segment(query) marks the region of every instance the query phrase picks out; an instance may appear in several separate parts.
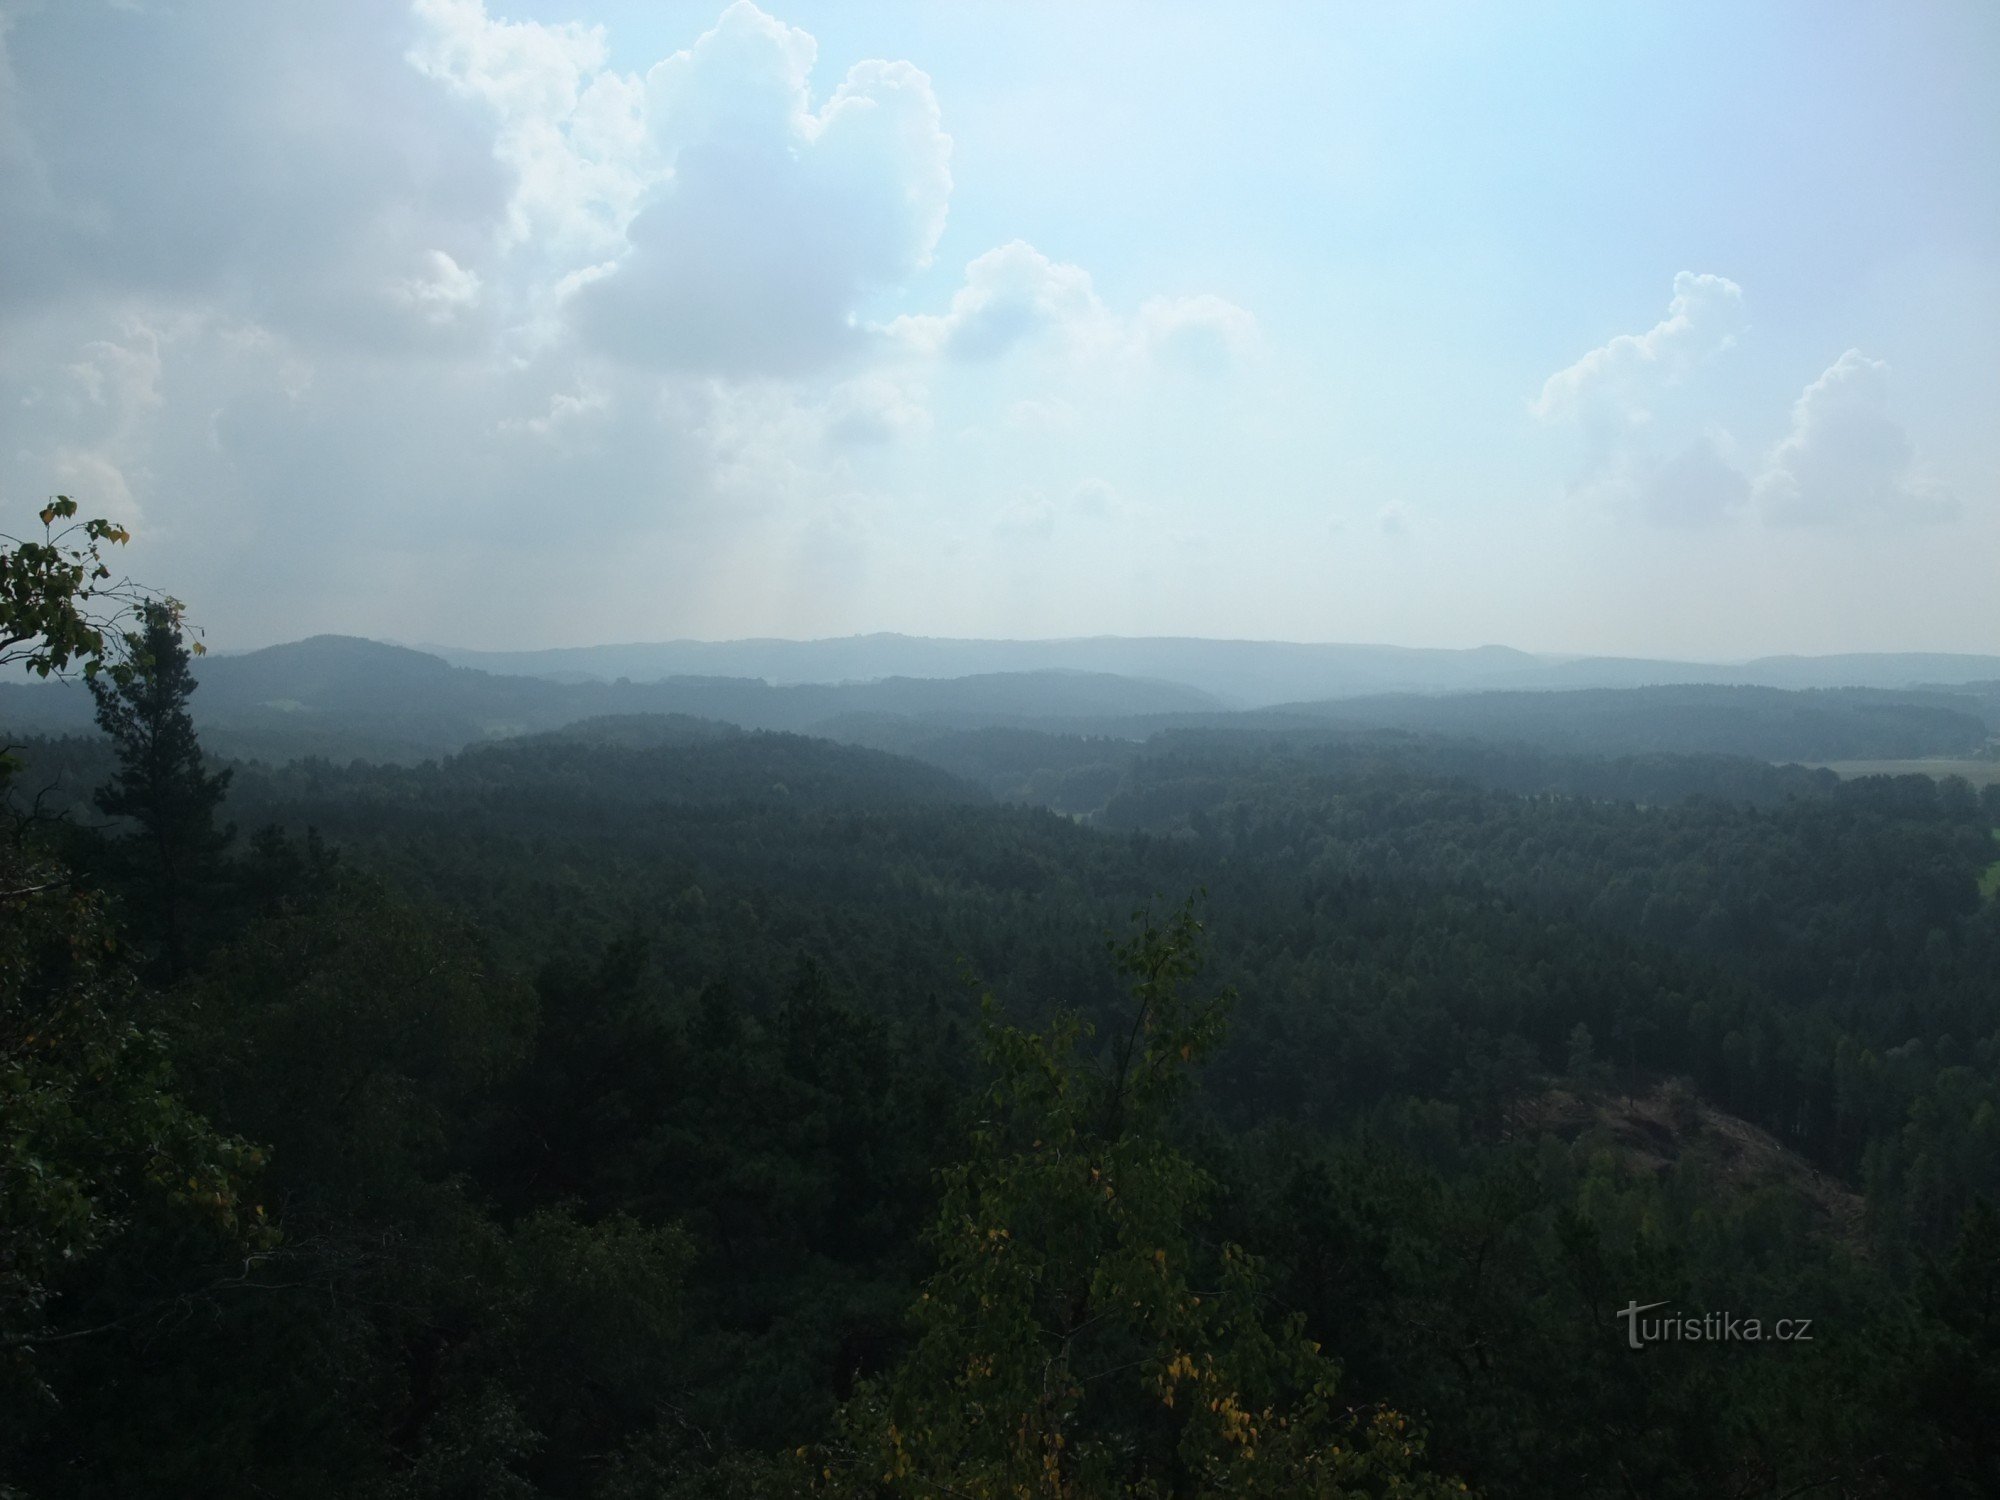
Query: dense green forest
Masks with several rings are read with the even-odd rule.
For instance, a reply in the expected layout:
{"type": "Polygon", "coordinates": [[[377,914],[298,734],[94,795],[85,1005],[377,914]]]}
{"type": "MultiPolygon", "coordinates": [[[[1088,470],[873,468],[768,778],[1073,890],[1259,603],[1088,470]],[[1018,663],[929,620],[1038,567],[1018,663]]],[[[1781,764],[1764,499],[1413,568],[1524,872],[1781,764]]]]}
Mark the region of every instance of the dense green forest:
{"type": "Polygon", "coordinates": [[[1606,742],[1524,731],[1520,701],[1486,727],[1273,722],[1164,728],[1141,739],[1043,726],[874,722],[875,747],[660,714],[603,718],[422,761],[216,760],[195,735],[201,676],[173,605],[145,602],[116,630],[92,624],[88,576],[61,570],[111,534],[7,555],[7,659],[90,672],[98,738],[14,738],[0,880],[0,1494],[12,1496],[1164,1496],[1967,1497],[2000,1493],[2000,902],[2000,789],[1925,777],[1861,778],[1635,744],[1632,712],[1593,703],[1606,742]],[[1692,1325],[1740,1335],[1637,1337],[1644,1304],[1692,1325]]]}

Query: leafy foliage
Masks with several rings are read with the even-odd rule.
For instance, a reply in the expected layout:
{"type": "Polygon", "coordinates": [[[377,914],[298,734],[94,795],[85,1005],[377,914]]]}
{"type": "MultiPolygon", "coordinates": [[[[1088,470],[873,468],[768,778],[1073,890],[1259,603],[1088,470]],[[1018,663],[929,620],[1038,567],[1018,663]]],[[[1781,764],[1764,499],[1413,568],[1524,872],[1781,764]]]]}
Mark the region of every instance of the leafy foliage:
{"type": "MultiPolygon", "coordinates": [[[[49,1393],[41,1378],[49,1348],[158,1315],[163,1298],[132,1299],[98,1322],[66,1318],[112,1250],[135,1241],[195,1234],[205,1257],[268,1250],[277,1240],[261,1205],[249,1202],[249,1182],[263,1160],[242,1138],[215,1131],[178,1093],[156,1002],[133,977],[127,948],[101,895],[78,886],[33,819],[10,817],[0,829],[0,1345],[10,1404],[25,1400],[23,1387],[49,1393]]],[[[125,541],[123,529],[96,519],[57,533],[53,523],[75,516],[75,502],[58,497],[41,514],[47,540],[0,551],[0,662],[21,663],[43,676],[80,664],[95,686],[103,664],[103,626],[89,613],[93,601],[122,596],[98,556],[98,543],[125,541]]],[[[148,604],[149,618],[176,619],[172,604],[148,604]]]]}
{"type": "Polygon", "coordinates": [[[51,1302],[72,1270],[153,1213],[183,1209],[224,1237],[257,1248],[273,1243],[262,1207],[249,1202],[247,1185],[263,1155],[237,1137],[217,1133],[176,1094],[164,1036],[145,1022],[150,999],[132,977],[101,897],[71,889],[58,867],[13,847],[0,867],[6,920],[0,923],[0,1181],[0,1342],[17,1363],[49,1340],[78,1337],[78,1331],[54,1323],[51,1302]]]}
{"type": "Polygon", "coordinates": [[[102,550],[105,544],[124,545],[130,532],[115,523],[96,518],[58,528],[57,522],[73,522],[80,507],[68,496],[56,496],[40,511],[41,540],[0,536],[0,636],[0,667],[20,666],[42,678],[79,666],[93,680],[105,664],[106,634],[116,616],[107,618],[98,608],[102,603],[129,607],[138,595],[129,583],[114,582],[102,550]]]}

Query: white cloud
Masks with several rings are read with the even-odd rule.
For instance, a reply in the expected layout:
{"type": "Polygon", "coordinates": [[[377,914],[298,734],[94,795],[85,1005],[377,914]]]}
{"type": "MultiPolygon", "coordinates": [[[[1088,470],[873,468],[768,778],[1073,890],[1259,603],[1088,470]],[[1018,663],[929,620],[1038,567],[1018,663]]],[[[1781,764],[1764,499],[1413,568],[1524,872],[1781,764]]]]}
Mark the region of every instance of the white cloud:
{"type": "Polygon", "coordinates": [[[1669,526],[1718,521],[1740,510],[1750,484],[1731,459],[1734,443],[1726,431],[1716,427],[1689,440],[1663,439],[1654,429],[1656,403],[1668,388],[1682,381],[1702,362],[1730,346],[1744,327],[1741,287],[1724,276],[1678,273],[1667,315],[1644,333],[1620,334],[1549,377],[1531,410],[1540,420],[1573,423],[1583,438],[1582,468],[1570,486],[1572,494],[1605,508],[1669,526]]]}
{"type": "Polygon", "coordinates": [[[1610,419],[1639,424],[1647,419],[1652,398],[1661,386],[1680,378],[1697,363],[1730,346],[1744,327],[1741,287],[1720,275],[1681,272],[1674,279],[1674,294],[1665,317],[1642,334],[1620,334],[1549,377],[1532,411],[1544,419],[1573,418],[1588,423],[1610,419]]]}
{"type": "Polygon", "coordinates": [[[115,517],[130,530],[143,533],[145,520],[124,472],[104,454],[62,446],[51,457],[46,471],[52,476],[52,491],[76,497],[89,497],[89,513],[115,517]]]}
{"type": "Polygon", "coordinates": [[[889,334],[917,352],[968,361],[996,359],[1017,346],[1050,335],[1072,344],[1109,334],[1109,318],[1086,271],[1076,265],[1054,261],[1026,241],[1017,240],[982,253],[967,266],[964,281],[945,314],[904,315],[888,325],[889,334]]]}
{"type": "Polygon", "coordinates": [[[415,311],[427,322],[438,325],[451,323],[478,304],[482,283],[478,274],[460,265],[447,252],[432,249],[426,256],[424,274],[401,279],[392,288],[396,298],[415,311]]]}
{"type": "Polygon", "coordinates": [[[551,395],[546,409],[540,415],[524,418],[503,418],[498,425],[501,432],[522,432],[557,442],[570,442],[579,430],[606,414],[611,404],[610,392],[600,387],[586,386],[575,391],[557,391],[551,395]]]}
{"type": "MultiPolygon", "coordinates": [[[[994,361],[1018,349],[1037,347],[1082,358],[1121,357],[1207,374],[1220,374],[1253,348],[1259,335],[1254,314],[1214,294],[1148,300],[1129,320],[1113,314],[1100,299],[1086,270],[1072,263],[1056,261],[1028,242],[1017,240],[987,251],[971,261],[946,313],[901,315],[886,326],[889,336],[914,353],[966,362],[994,361]]],[[[1034,416],[1018,406],[1015,415],[1034,416]]]]}
{"type": "Polygon", "coordinates": [[[488,107],[495,121],[493,156],[513,174],[502,245],[512,245],[535,238],[563,250],[604,253],[617,248],[652,170],[634,81],[605,69],[607,50],[601,27],[494,20],[480,0],[413,0],[412,11],[422,30],[407,59],[419,72],[488,107]]]}
{"type": "Polygon", "coordinates": [[[14,460],[40,477],[39,492],[68,494],[139,531],[144,520],[134,489],[146,480],[151,431],[163,405],[164,346],[171,335],[144,321],[130,321],[112,337],[89,340],[56,365],[58,380],[22,391],[18,404],[28,418],[18,432],[14,460]]]}
{"type": "Polygon", "coordinates": [[[942,228],[951,186],[950,144],[927,76],[907,63],[871,61],[854,66],[821,110],[812,110],[808,83],[816,49],[811,37],[738,0],[692,47],[654,66],[644,82],[647,137],[667,171],[650,187],[625,230],[627,245],[611,271],[577,288],[569,303],[573,323],[590,346],[643,367],[743,376],[803,374],[857,352],[865,341],[855,319],[862,298],[897,284],[927,263],[942,228]]]}
{"type": "Polygon", "coordinates": [[[1755,501],[1768,519],[1781,522],[1818,523],[1860,519],[1935,521],[1955,517],[1959,506],[1948,489],[1918,473],[1912,440],[1889,412],[1888,365],[1851,348],[1809,385],[1793,405],[1790,432],[1774,449],[1755,486],[1755,501]]]}
{"type": "Polygon", "coordinates": [[[838,446],[857,446],[886,443],[920,436],[930,430],[931,419],[920,398],[900,384],[884,378],[869,376],[841,382],[830,394],[825,407],[825,440],[838,446]]]}
{"type": "Polygon", "coordinates": [[[221,636],[245,643],[334,628],[425,638],[574,636],[582,609],[641,628],[699,629],[694,602],[753,585],[774,538],[822,537],[822,519],[885,556],[976,532],[963,474],[999,496],[1045,482],[1012,519],[1081,538],[1139,510],[1104,479],[1073,482],[1115,453],[1120,484],[1157,484],[1164,422],[1192,452],[1215,453],[1205,391],[1168,373],[1217,367],[1249,347],[1255,319],[1215,297],[1156,299],[1131,312],[1105,309],[1087,271],[1015,242],[981,255],[948,309],[898,322],[912,277],[935,253],[952,193],[950,142],[928,77],[907,62],[869,61],[814,84],[814,39],[742,2],[649,71],[613,66],[612,38],[597,26],[512,20],[508,0],[355,0],[314,8],[229,0],[182,6],[0,3],[0,503],[65,490],[126,522],[146,513],[146,577],[186,598],[221,636]],[[623,594],[567,600],[553,583],[530,599],[492,580],[593,580],[616,552],[623,594]],[[646,584],[638,558],[659,560],[673,587],[646,584]],[[1036,346],[1076,361],[1012,359],[1036,346]]]}
{"type": "Polygon", "coordinates": [[[1220,374],[1241,359],[1256,345],[1259,330],[1255,317],[1243,308],[1211,293],[1191,297],[1151,299],[1141,307],[1136,320],[1136,335],[1141,347],[1156,359],[1204,374],[1220,374]]]}
{"type": "Polygon", "coordinates": [[[587,347],[643,369],[743,378],[808,374],[866,346],[855,314],[862,298],[896,285],[927,262],[942,229],[951,189],[949,140],[927,76],[908,63],[872,60],[855,65],[817,109],[810,89],[817,47],[812,36],[738,0],[693,45],[662,60],[640,78],[610,70],[602,28],[496,20],[479,0],[414,0],[423,31],[410,64],[463,98],[478,100],[494,123],[494,153],[514,183],[499,248],[539,269],[542,284],[521,288],[519,313],[534,343],[546,344],[560,329],[546,311],[558,307],[587,347]]]}
{"type": "Polygon", "coordinates": [[[1676,525],[1711,523],[1754,512],[1772,523],[1819,523],[1859,519],[1940,520],[1957,514],[1956,500],[1945,487],[1920,473],[1908,433],[1889,413],[1888,365],[1851,349],[1813,381],[1793,404],[1789,431],[1772,449],[1752,482],[1727,430],[1715,425],[1689,439],[1662,443],[1653,429],[1655,400],[1664,389],[1733,341],[1742,324],[1742,289],[1720,276],[1680,274],[1667,317],[1643,334],[1620,335],[1549,378],[1533,410],[1545,420],[1572,420],[1585,436],[1584,464],[1571,493],[1658,523],[1676,525]]]}

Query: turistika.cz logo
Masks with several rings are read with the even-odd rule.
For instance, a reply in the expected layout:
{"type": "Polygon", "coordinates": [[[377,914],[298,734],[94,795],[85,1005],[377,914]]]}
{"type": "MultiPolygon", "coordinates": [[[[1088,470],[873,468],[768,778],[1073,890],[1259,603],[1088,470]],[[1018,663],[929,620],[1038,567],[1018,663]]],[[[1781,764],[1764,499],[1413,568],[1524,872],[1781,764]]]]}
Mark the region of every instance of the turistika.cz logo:
{"type": "Polygon", "coordinates": [[[1626,1321],[1628,1346],[1636,1350],[1650,1343],[1676,1342],[1781,1341],[1811,1341],[1812,1319],[1780,1319],[1768,1325],[1758,1318],[1713,1311],[1698,1316],[1670,1313],[1647,1317],[1643,1315],[1669,1305],[1665,1300],[1641,1305],[1634,1301],[1615,1315],[1626,1321]]]}

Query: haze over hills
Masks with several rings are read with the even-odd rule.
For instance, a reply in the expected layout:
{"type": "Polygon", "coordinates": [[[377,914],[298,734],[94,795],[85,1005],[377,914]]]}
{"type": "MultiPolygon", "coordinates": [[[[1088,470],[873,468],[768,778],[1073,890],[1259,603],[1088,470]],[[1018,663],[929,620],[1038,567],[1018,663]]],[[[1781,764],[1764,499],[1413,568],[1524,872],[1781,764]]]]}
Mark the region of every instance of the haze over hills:
{"type": "MultiPolygon", "coordinates": [[[[458,654],[514,668],[542,663],[554,676],[457,666],[435,654],[353,637],[323,636],[237,655],[211,655],[198,663],[193,712],[206,742],[220,755],[277,762],[308,756],[408,762],[450,754],[472,745],[609,717],[667,714],[905,750],[949,730],[1009,728],[1138,741],[1165,730],[1240,729],[1318,733],[1391,731],[1472,738],[1610,755],[1674,750],[1800,761],[1976,755],[2000,726],[2000,687],[1788,687],[1670,679],[1665,668],[1700,674],[1693,664],[1549,662],[1500,647],[1458,652],[1373,647],[1156,639],[1029,642],[938,641],[901,637],[594,649],[580,653],[458,654]],[[856,674],[843,681],[781,681],[710,673],[603,679],[572,664],[641,666],[646,659],[666,665],[856,674]],[[1626,670],[1656,685],[1600,686],[1592,678],[1626,670]],[[899,667],[905,672],[857,679],[869,667],[899,667]]],[[[1898,683],[1983,668],[2000,679],[2000,659],[1857,656],[1750,663],[1742,672],[1898,683]]],[[[0,685],[0,727],[27,734],[92,733],[92,703],[80,683],[0,685]]]]}
{"type": "MultiPolygon", "coordinates": [[[[1054,724],[1109,718],[1202,715],[1222,711],[1216,698],[1186,685],[1071,671],[987,673],[948,678],[889,677],[865,683],[773,685],[752,677],[682,676],[643,682],[557,681],[457,667],[424,652],[353,637],[321,636],[238,655],[210,655],[196,665],[200,687],[191,705],[205,740],[221,755],[278,760],[314,754],[340,759],[414,760],[453,752],[471,743],[531,733],[608,715],[681,714],[759,729],[810,731],[836,719],[885,717],[947,727],[1019,721],[1054,724]]],[[[93,705],[81,682],[0,684],[0,725],[29,733],[82,733],[93,729],[93,705]]]]}
{"type": "Polygon", "coordinates": [[[1910,1500],[2000,1500],[2000,433],[1985,391],[2000,340],[2000,4],[1026,4],[1016,0],[0,0],[0,1500],[728,1500],[1910,1500]]]}
{"type": "Polygon", "coordinates": [[[1246,708],[1316,696],[1362,692],[1463,690],[1509,680],[1538,666],[1538,658],[1502,646],[1463,650],[1162,637],[1099,637],[1068,640],[989,640],[919,637],[887,633],[820,640],[683,641],[504,653],[425,647],[453,664],[499,672],[573,679],[580,676],[645,681],[688,674],[757,677],[776,683],[840,683],[891,677],[959,677],[979,674],[1051,671],[1089,672],[1180,683],[1215,696],[1223,707],[1246,708]]]}
{"type": "Polygon", "coordinates": [[[677,641],[507,652],[428,646],[420,648],[456,665],[493,672],[572,681],[626,677],[637,683],[684,675],[751,677],[782,684],[856,682],[891,676],[950,677],[996,672],[1081,671],[1177,682],[1213,695],[1226,707],[1247,708],[1380,693],[1623,687],[1702,683],[1788,688],[1827,687],[1905,688],[1926,684],[1955,685],[2000,679],[2000,656],[1944,653],[1854,653],[1825,656],[1774,656],[1734,663],[1534,654],[1501,645],[1458,649],[1169,637],[1095,637],[1043,640],[990,640],[920,637],[887,633],[816,640],[677,641]]]}
{"type": "Polygon", "coordinates": [[[1967,653],[1840,653],[1822,656],[1776,655],[1735,663],[1706,663],[1624,658],[1580,658],[1556,663],[1539,685],[1558,687],[1604,687],[1704,683],[1796,689],[1817,688],[1906,688],[1984,684],[2000,679],[2000,657],[1967,653]]]}

